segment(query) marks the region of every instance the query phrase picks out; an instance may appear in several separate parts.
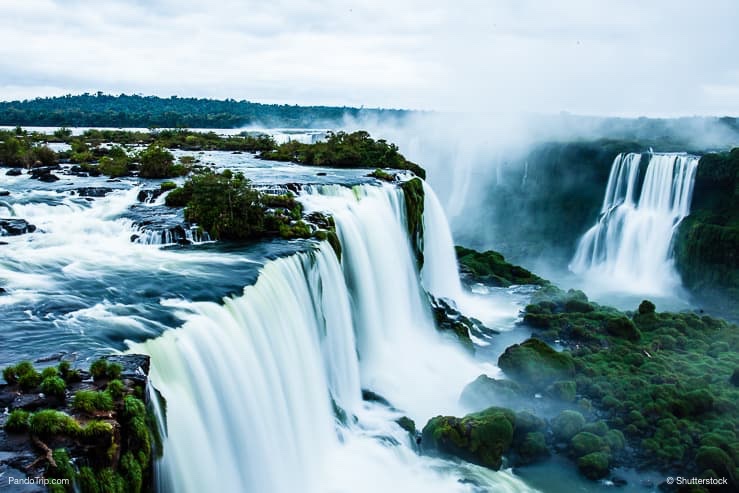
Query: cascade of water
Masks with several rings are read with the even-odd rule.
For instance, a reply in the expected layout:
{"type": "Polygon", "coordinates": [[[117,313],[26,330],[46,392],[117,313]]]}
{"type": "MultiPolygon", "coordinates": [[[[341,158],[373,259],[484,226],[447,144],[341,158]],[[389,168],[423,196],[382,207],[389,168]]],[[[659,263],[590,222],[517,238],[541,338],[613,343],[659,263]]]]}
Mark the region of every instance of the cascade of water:
{"type": "Polygon", "coordinates": [[[459,301],[462,297],[463,292],[458,273],[458,268],[452,235],[442,207],[435,193],[428,184],[424,182],[424,237],[428,239],[424,243],[424,266],[422,270],[422,279],[425,287],[433,296],[448,298],[459,301]]]}
{"type": "MultiPolygon", "coordinates": [[[[408,437],[394,422],[397,412],[361,401],[361,388],[368,388],[388,399],[393,405],[422,424],[433,414],[461,412],[456,401],[463,386],[488,368],[479,366],[458,347],[437,334],[420,286],[406,230],[402,190],[392,186],[326,187],[306,188],[300,198],[306,208],[332,212],[342,247],[341,265],[327,242],[311,253],[302,253],[270,262],[264,268],[256,284],[244,289],[244,295],[226,300],[224,304],[181,302],[184,326],[132,349],[152,354],[151,380],[167,400],[165,453],[159,468],[163,478],[159,491],[179,491],[366,492],[392,489],[413,492],[471,492],[475,487],[459,482],[460,468],[442,461],[418,456],[412,451],[408,437]],[[340,425],[333,414],[331,401],[358,418],[340,425]],[[388,447],[382,436],[404,445],[388,447]]],[[[530,491],[526,486],[506,472],[482,477],[466,469],[483,484],[496,484],[501,491],[530,491]]]]}
{"type": "Polygon", "coordinates": [[[609,284],[618,290],[658,295],[667,293],[680,285],[680,279],[675,269],[672,254],[672,240],[679,224],[689,213],[698,158],[685,154],[651,154],[643,180],[639,180],[640,174],[641,154],[619,154],[613,162],[606,190],[600,216],[597,222],[581,239],[570,266],[571,271],[593,278],[607,279],[609,284]]]}

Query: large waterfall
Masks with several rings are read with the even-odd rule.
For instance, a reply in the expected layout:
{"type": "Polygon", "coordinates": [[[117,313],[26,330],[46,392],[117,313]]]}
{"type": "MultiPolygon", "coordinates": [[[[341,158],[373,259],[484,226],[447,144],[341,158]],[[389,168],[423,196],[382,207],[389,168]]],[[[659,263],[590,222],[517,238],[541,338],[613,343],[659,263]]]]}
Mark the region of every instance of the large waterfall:
{"type": "Polygon", "coordinates": [[[307,210],[329,211],[335,219],[342,248],[341,263],[327,242],[315,250],[268,262],[255,285],[245,288],[242,296],[226,299],[224,304],[169,301],[179,307],[185,325],[133,349],[152,354],[152,381],[167,400],[165,454],[159,465],[160,491],[320,492],[421,491],[425,492],[532,491],[508,472],[494,472],[474,466],[456,464],[417,455],[408,435],[394,421],[406,414],[422,426],[431,415],[463,412],[457,405],[460,389],[482,372],[492,373],[496,369],[476,362],[455,344],[437,334],[425,298],[406,231],[403,191],[391,186],[364,186],[358,187],[322,186],[300,196],[307,210]],[[362,389],[368,389],[390,401],[392,408],[362,400],[362,389]]]}
{"type": "Polygon", "coordinates": [[[600,279],[617,290],[636,291],[646,294],[663,295],[681,284],[675,268],[672,253],[672,240],[679,224],[689,213],[695,175],[699,159],[692,155],[673,153],[657,153],[649,155],[643,179],[641,177],[643,157],[640,153],[619,154],[613,162],[599,219],[595,225],[582,236],[570,267],[573,272],[600,279]]]}
{"type": "MultiPolygon", "coordinates": [[[[224,300],[223,304],[168,301],[177,305],[185,325],[135,348],[152,354],[151,380],[167,400],[165,451],[159,466],[160,491],[276,492],[422,492],[532,491],[507,471],[498,472],[418,455],[409,436],[394,421],[405,414],[422,426],[431,415],[463,412],[458,403],[460,389],[482,372],[495,373],[495,368],[476,362],[455,343],[439,335],[434,327],[406,231],[403,191],[394,186],[366,186],[353,187],[324,186],[305,191],[300,198],[307,210],[327,211],[334,216],[342,248],[341,262],[325,241],[317,249],[268,262],[255,285],[247,287],[242,295],[224,300]],[[362,389],[368,389],[388,400],[392,407],[362,400],[362,389]]],[[[444,238],[444,252],[426,255],[426,262],[449,257],[450,239],[444,238]]],[[[433,245],[436,227],[431,220],[426,229],[425,245],[433,245]]]]}

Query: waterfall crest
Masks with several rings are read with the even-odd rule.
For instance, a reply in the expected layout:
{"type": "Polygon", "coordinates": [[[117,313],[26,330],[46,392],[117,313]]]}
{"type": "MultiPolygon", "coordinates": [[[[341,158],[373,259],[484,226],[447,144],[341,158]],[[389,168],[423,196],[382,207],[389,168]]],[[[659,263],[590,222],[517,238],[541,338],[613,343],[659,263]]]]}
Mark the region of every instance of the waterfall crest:
{"type": "Polygon", "coordinates": [[[689,213],[695,176],[699,158],[691,155],[675,153],[650,154],[644,176],[641,180],[642,155],[634,153],[618,155],[613,162],[599,219],[581,239],[570,265],[572,272],[602,279],[616,289],[658,295],[664,294],[680,286],[680,279],[675,269],[672,254],[672,240],[679,224],[689,213]]]}

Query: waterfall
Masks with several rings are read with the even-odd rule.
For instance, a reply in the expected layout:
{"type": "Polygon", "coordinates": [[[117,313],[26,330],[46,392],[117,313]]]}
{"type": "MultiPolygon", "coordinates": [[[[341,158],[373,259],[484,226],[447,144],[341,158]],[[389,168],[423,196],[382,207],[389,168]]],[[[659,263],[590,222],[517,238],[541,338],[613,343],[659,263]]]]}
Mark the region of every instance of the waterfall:
{"type": "Polygon", "coordinates": [[[421,426],[434,414],[460,414],[458,396],[464,385],[483,372],[494,373],[495,368],[477,362],[436,331],[425,298],[406,231],[403,191],[387,185],[348,188],[339,186],[306,187],[299,198],[307,210],[331,212],[342,247],[341,262],[326,241],[316,249],[266,263],[255,285],[246,287],[243,295],[226,299],[223,304],[176,301],[184,326],[131,349],[152,355],[151,381],[167,400],[164,458],[159,462],[160,492],[221,491],[292,493],[401,491],[418,492],[532,491],[508,472],[492,473],[473,466],[416,455],[410,438],[393,420],[408,414],[421,426]],[[389,400],[393,408],[362,401],[361,389],[369,389],[389,400]],[[339,419],[336,408],[344,409],[347,419],[339,419]]]}
{"type": "Polygon", "coordinates": [[[641,179],[642,157],[639,153],[618,154],[613,162],[599,219],[582,237],[570,265],[572,271],[601,281],[618,290],[657,295],[666,294],[680,285],[680,279],[675,269],[672,254],[672,240],[679,224],[689,213],[695,176],[699,158],[691,155],[674,153],[650,153],[643,179],[641,179]]]}
{"type": "Polygon", "coordinates": [[[422,279],[427,290],[435,296],[461,301],[463,293],[458,273],[458,268],[452,235],[442,207],[433,189],[424,182],[424,235],[429,237],[429,241],[424,242],[424,256],[425,262],[422,271],[422,279]]]}

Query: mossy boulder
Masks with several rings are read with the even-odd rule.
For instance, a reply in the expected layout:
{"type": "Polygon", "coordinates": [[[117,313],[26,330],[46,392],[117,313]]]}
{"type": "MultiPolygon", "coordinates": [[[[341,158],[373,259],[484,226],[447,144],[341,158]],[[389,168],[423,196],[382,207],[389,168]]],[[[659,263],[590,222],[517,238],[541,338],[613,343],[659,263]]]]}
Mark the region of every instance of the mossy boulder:
{"type": "Polygon", "coordinates": [[[498,360],[498,366],[516,381],[539,388],[543,388],[557,380],[569,380],[575,375],[575,367],[571,355],[566,352],[558,352],[539,339],[531,338],[522,343],[508,347],[498,360]]]}
{"type": "Polygon", "coordinates": [[[473,281],[495,286],[507,287],[514,284],[523,284],[544,285],[548,282],[524,268],[507,262],[502,254],[494,251],[479,252],[472,249],[459,246],[455,247],[459,265],[463,275],[473,281]]]}
{"type": "Polygon", "coordinates": [[[567,381],[557,381],[551,384],[547,389],[547,394],[552,398],[566,402],[575,402],[577,386],[574,381],[569,380],[567,381]]]}
{"type": "Polygon", "coordinates": [[[471,414],[461,418],[446,416],[438,416],[432,419],[427,423],[422,432],[422,447],[424,452],[455,456],[470,462],[496,470],[501,467],[503,454],[510,448],[513,438],[515,422],[515,415],[512,411],[502,408],[493,407],[480,412],[471,414]]]}
{"type": "Polygon", "coordinates": [[[579,458],[577,462],[578,468],[582,475],[592,480],[596,480],[601,479],[607,476],[609,471],[609,458],[607,454],[602,452],[593,452],[579,458]]]}
{"type": "Polygon", "coordinates": [[[517,464],[524,465],[534,463],[551,455],[546,443],[546,439],[544,433],[540,432],[531,432],[525,434],[522,441],[513,445],[517,455],[517,464]]]}
{"type": "Polygon", "coordinates": [[[552,420],[551,425],[555,438],[564,441],[568,441],[583,429],[586,423],[586,421],[582,414],[576,411],[570,410],[564,410],[552,420]]]}
{"type": "Polygon", "coordinates": [[[609,453],[610,450],[605,440],[599,436],[586,431],[581,431],[572,438],[570,442],[570,449],[576,458],[595,452],[602,452],[609,453]]]}
{"type": "Polygon", "coordinates": [[[484,409],[496,404],[507,406],[521,398],[521,388],[517,383],[511,380],[503,379],[495,379],[491,378],[486,375],[481,375],[465,387],[462,392],[460,398],[460,402],[465,406],[471,409],[484,409]]]}

